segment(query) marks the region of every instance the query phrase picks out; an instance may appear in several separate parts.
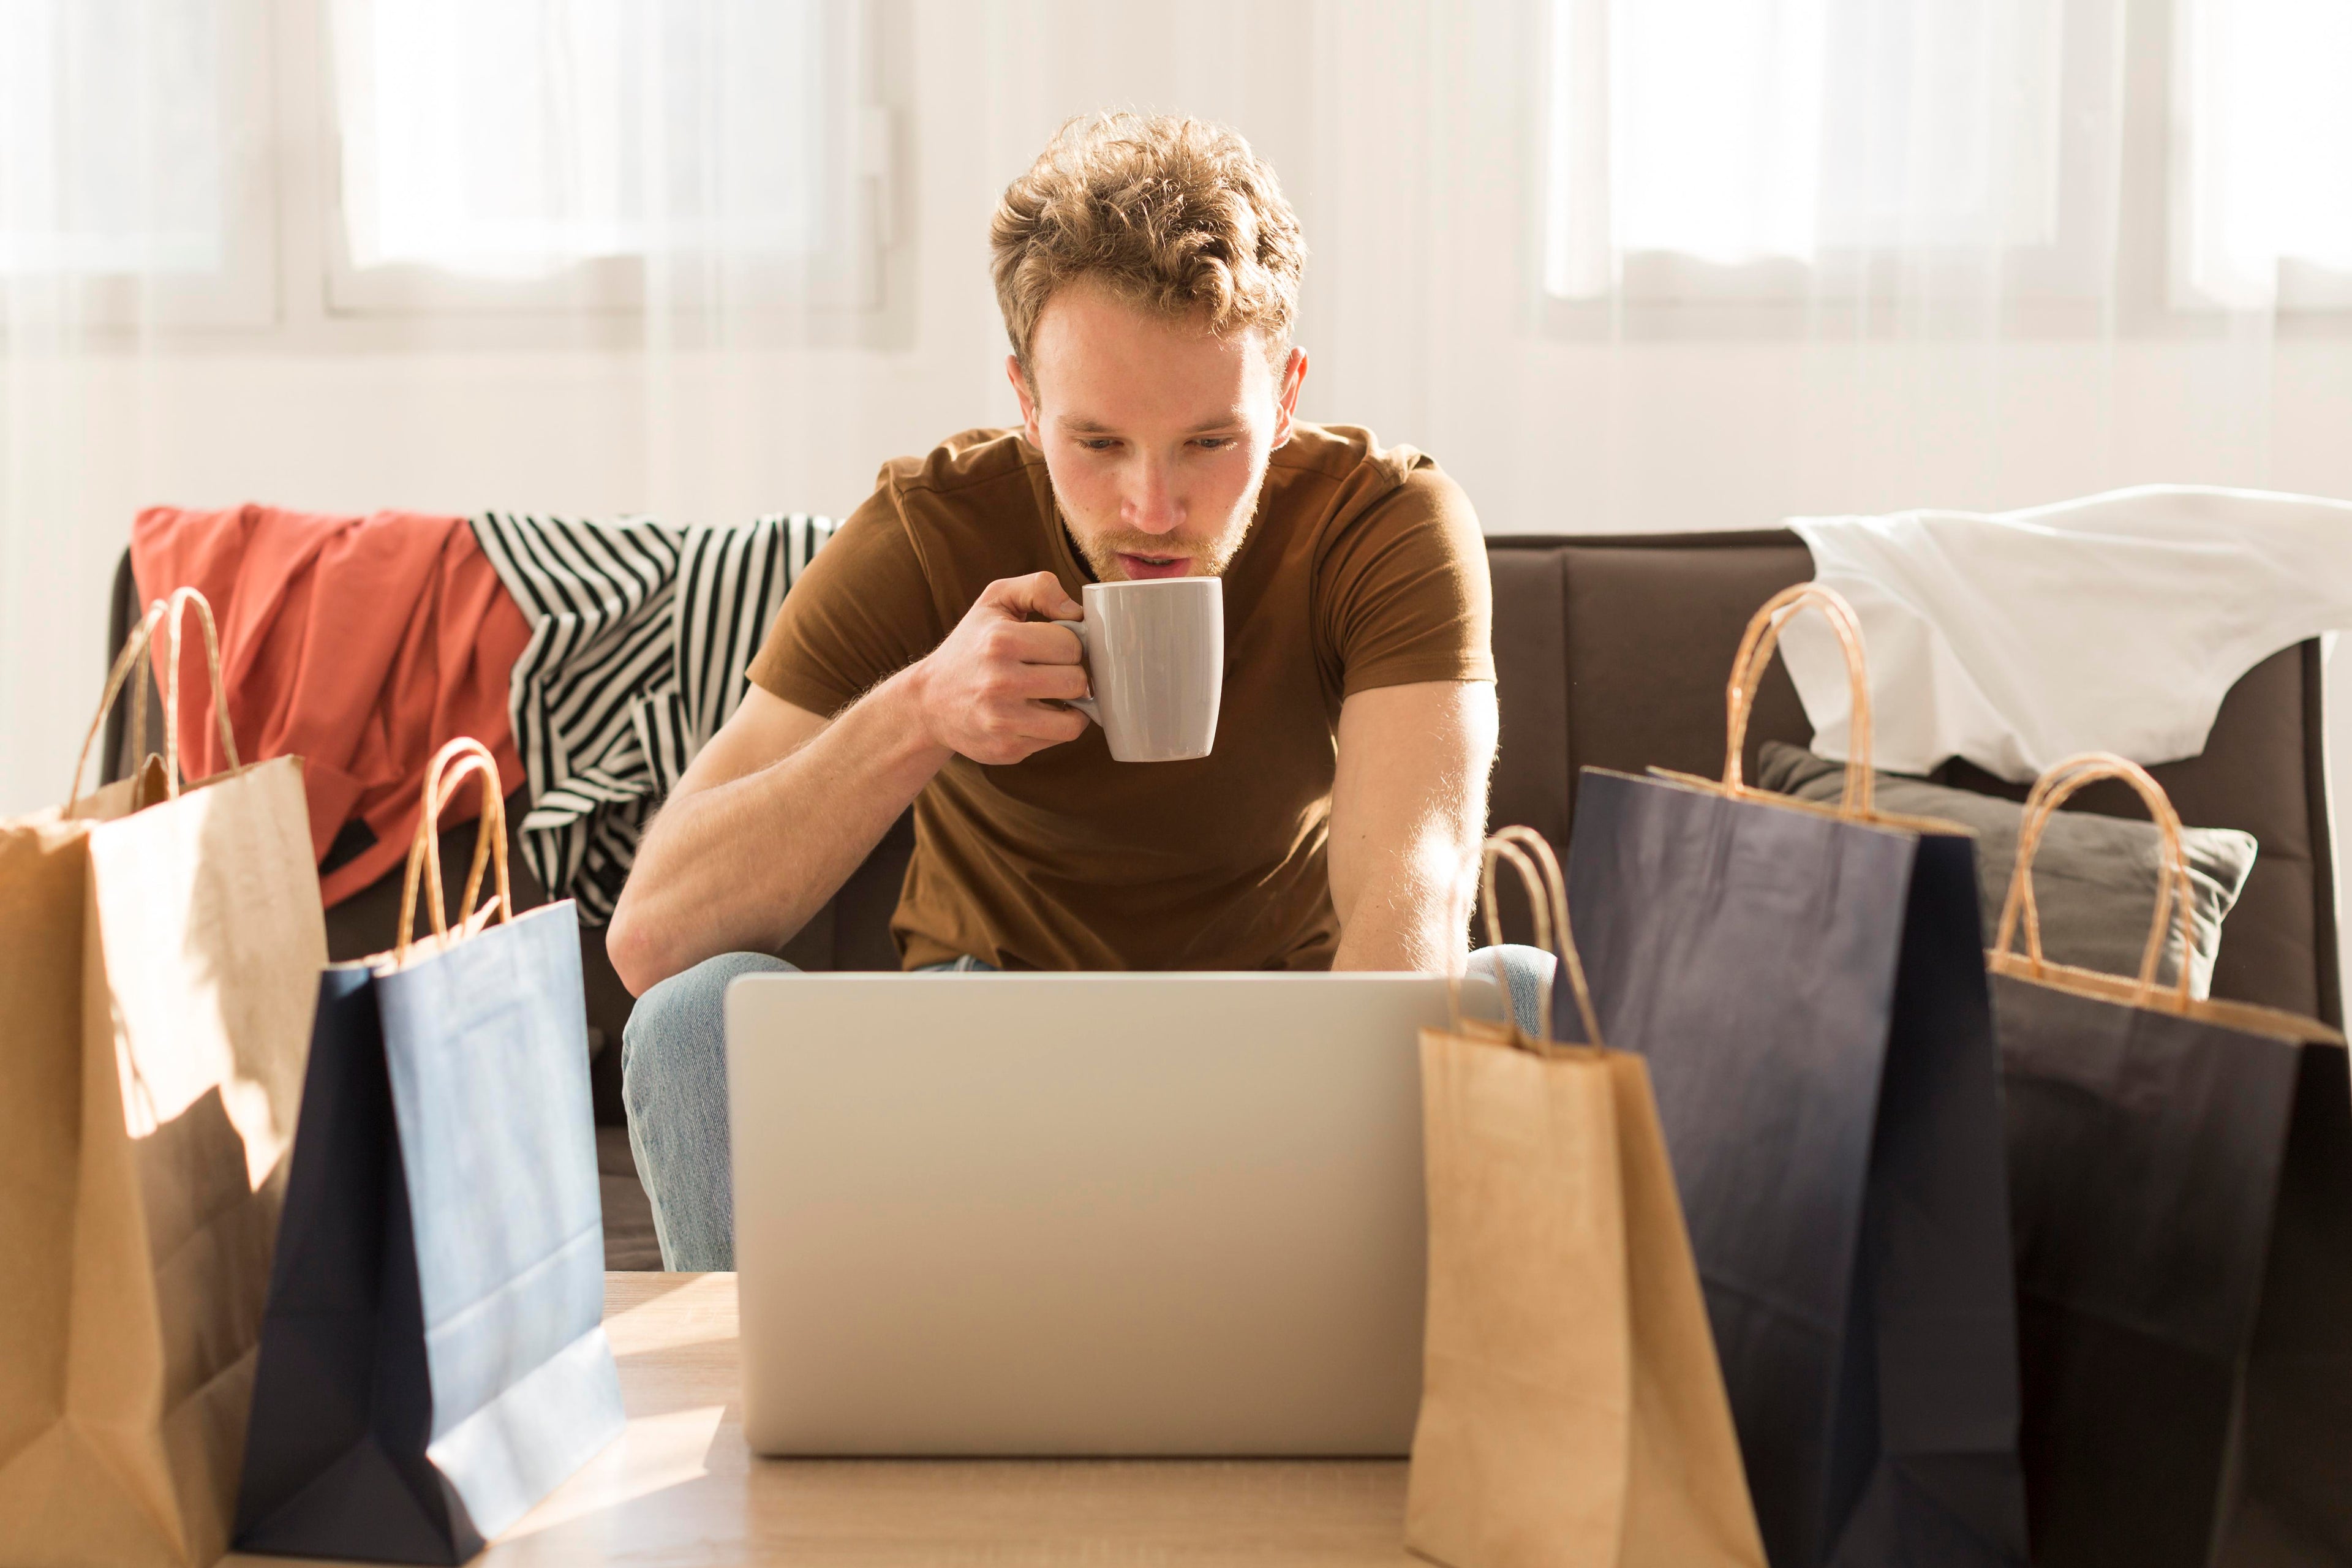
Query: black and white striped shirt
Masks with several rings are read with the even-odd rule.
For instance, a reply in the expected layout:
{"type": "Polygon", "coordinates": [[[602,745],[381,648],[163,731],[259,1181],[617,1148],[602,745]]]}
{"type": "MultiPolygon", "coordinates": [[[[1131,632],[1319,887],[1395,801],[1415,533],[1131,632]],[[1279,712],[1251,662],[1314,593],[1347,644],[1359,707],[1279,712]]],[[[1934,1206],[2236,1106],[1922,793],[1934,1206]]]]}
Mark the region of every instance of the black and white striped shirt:
{"type": "Polygon", "coordinates": [[[804,514],[770,515],[739,528],[679,527],[646,518],[599,522],[491,512],[472,519],[476,537],[533,631],[509,678],[509,717],[529,778],[531,807],[519,829],[523,858],[552,897],[574,897],[583,923],[608,921],[649,817],[696,753],[741,702],[746,669],[785,593],[834,530],[831,520],[804,514]]]}

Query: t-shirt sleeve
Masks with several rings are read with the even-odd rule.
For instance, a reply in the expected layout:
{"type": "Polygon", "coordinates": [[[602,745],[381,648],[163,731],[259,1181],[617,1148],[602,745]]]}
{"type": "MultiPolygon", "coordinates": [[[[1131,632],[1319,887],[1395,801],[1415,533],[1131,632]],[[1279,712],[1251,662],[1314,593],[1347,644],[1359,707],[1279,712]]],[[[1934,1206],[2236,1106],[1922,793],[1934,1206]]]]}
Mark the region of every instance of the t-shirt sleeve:
{"type": "Polygon", "coordinates": [[[1474,511],[1462,489],[1433,466],[1424,464],[1407,475],[1403,484],[1339,527],[1322,568],[1319,616],[1323,645],[1336,659],[1342,699],[1361,690],[1418,682],[1492,680],[1496,676],[1491,648],[1491,595],[1485,543],[1474,511]]]}
{"type": "Polygon", "coordinates": [[[784,597],[762,645],[745,671],[751,682],[803,710],[831,718],[881,680],[930,652],[944,637],[916,542],[887,482],[849,517],[814,556],[784,597]]]}

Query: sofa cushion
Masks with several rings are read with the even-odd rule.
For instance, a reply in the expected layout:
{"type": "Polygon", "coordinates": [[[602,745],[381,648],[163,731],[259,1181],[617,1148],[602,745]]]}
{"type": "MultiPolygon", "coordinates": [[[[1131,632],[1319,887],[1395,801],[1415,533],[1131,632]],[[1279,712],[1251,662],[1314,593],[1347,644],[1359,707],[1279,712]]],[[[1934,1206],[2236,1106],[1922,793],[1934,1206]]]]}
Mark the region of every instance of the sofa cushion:
{"type": "MultiPolygon", "coordinates": [[[[2047,825],[2032,874],[2045,957],[2056,962],[2120,976],[2137,974],[2153,913],[2160,869],[2160,837],[2152,823],[2063,810],[2047,825]]],[[[1980,909],[1986,945],[1991,945],[2014,866],[2023,807],[2008,800],[1903,775],[1878,773],[1875,802],[1885,813],[1949,820],[1976,833],[1980,909]]],[[[2242,829],[2189,827],[2183,834],[2192,890],[2194,955],[2190,967],[2191,992],[2200,998],[2209,995],[2224,917],[2237,901],[2257,856],[2256,840],[2242,829]]],[[[1779,741],[1764,745],[1754,782],[1758,787],[1820,804],[1836,805],[1843,790],[1844,764],[1779,741]]],[[[2179,974],[2182,946],[2176,926],[2160,958],[2158,980],[2169,984],[2179,974]]],[[[2021,931],[2013,946],[2025,950],[2021,931]]]]}

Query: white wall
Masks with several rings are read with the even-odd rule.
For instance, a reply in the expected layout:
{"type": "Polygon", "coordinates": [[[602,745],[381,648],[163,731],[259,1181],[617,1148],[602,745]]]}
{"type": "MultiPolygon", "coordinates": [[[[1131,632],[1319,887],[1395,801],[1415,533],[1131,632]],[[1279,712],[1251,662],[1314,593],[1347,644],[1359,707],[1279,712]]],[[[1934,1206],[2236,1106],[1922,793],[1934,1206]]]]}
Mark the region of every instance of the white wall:
{"type": "MultiPolygon", "coordinates": [[[[903,347],[661,355],[583,349],[340,352],[333,332],[295,331],[48,363],[18,357],[0,366],[0,810],[54,800],[95,695],[109,574],[139,505],[258,500],[325,510],[510,508],[593,514],[635,510],[711,522],[789,508],[843,513],[864,495],[878,461],[1013,413],[985,268],[984,228],[995,195],[1065,114],[1108,103],[1181,109],[1234,121],[1277,164],[1313,247],[1299,334],[1312,356],[1306,410],[1425,447],[1462,480],[1492,531],[1652,531],[1768,526],[1785,515],[1932,505],[2001,509],[2152,480],[2226,483],[2352,497],[2352,336],[2283,336],[2274,342],[2046,339],[1988,345],[1946,341],[1569,342],[1538,333],[1525,273],[1527,14],[1516,5],[1209,3],[1174,8],[908,0],[902,126],[914,264],[903,347]]],[[[288,276],[289,315],[315,317],[316,279],[288,276]]],[[[2352,788],[2339,781],[2338,820],[2352,826],[2352,788]]],[[[2338,734],[2352,734],[2342,678],[2337,680],[2338,734]]]]}

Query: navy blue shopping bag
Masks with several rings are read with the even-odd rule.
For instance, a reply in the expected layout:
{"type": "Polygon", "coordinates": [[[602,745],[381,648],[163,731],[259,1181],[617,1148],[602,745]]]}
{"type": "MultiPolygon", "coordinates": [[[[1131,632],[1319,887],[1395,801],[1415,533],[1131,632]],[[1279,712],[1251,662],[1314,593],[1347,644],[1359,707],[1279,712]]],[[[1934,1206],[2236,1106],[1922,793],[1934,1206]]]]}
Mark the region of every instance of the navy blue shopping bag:
{"type": "Polygon", "coordinates": [[[1775,597],[1754,619],[1735,665],[1725,782],[1583,771],[1569,868],[1569,900],[1599,1022],[1612,1044],[1646,1058],[1767,1551],[1774,1568],[2000,1568],[2026,1562],[2027,1516],[2019,1453],[2020,1381],[1998,1072],[1970,837],[1962,830],[1876,815],[1870,803],[1867,678],[1850,608],[1810,584],[1775,597]],[[1738,770],[1748,698],[1771,656],[1781,617],[1810,602],[1828,614],[1848,655],[1856,757],[1838,811],[1743,788],[1738,770]]]}
{"type": "Polygon", "coordinates": [[[1991,967],[2003,1068],[2024,1400],[2021,1447],[2036,1562],[2040,1568],[2218,1568],[2352,1562],[2352,1083],[2342,1034],[2321,1022],[2248,1004],[2193,999],[2186,964],[2172,986],[2156,984],[2164,938],[2193,918],[2178,814],[2147,771],[2119,757],[2087,753],[2055,764],[2029,799],[1991,967]],[[2140,794],[2161,836],[2164,883],[2137,980],[2045,961],[2032,898],[2034,849],[2052,812],[2086,783],[2120,777],[2140,794]],[[2009,951],[2021,914],[2027,951],[2009,951]]]}
{"type": "Polygon", "coordinates": [[[260,1348],[234,1539],[239,1550],[419,1563],[462,1563],[622,1431],[624,1419],[614,1361],[603,1328],[602,1231],[574,906],[567,900],[515,918],[507,892],[503,809],[494,765],[479,743],[459,741],[435,758],[410,870],[399,949],[387,960],[337,965],[324,971],[260,1348]],[[471,908],[488,853],[498,858],[498,899],[456,931],[445,931],[435,820],[449,791],[473,771],[486,775],[484,818],[462,908],[471,908]],[[437,935],[412,946],[406,940],[421,868],[437,935]]]}

